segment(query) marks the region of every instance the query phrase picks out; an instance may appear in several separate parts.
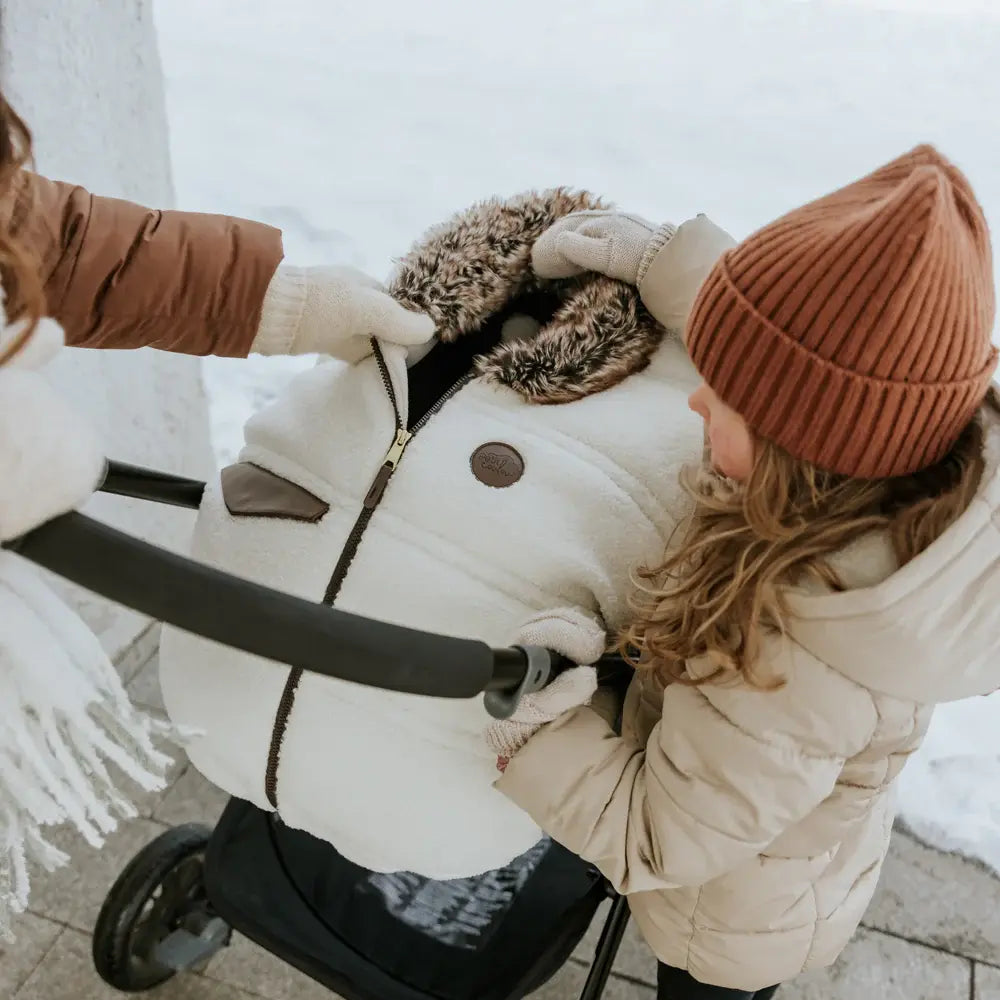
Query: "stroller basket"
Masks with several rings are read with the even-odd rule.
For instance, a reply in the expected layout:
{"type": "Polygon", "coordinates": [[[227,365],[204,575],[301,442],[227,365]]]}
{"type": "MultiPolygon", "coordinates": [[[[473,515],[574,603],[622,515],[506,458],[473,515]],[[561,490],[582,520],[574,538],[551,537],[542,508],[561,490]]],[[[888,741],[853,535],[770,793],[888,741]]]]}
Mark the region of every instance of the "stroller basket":
{"type": "MultiPolygon", "coordinates": [[[[628,921],[627,901],[613,893],[596,868],[547,839],[505,868],[473,878],[438,883],[406,872],[380,876],[351,864],[329,845],[244,801],[231,799],[214,831],[194,823],[168,830],[141,850],[116,880],[104,903],[94,931],[93,960],[101,979],[118,990],[136,992],[153,988],[183,970],[199,967],[229,942],[233,928],[348,1000],[518,1000],[542,986],[570,958],[604,899],[613,900],[580,1000],[600,998],[628,921]]],[[[151,545],[83,515],[70,512],[4,546],[71,581],[161,621],[257,655],[360,684],[446,698],[469,698],[485,691],[486,708],[497,718],[511,715],[523,693],[540,689],[566,664],[556,653],[535,647],[492,649],[484,643],[431,634],[368,619],[254,584],[151,545]]],[[[199,507],[205,483],[111,462],[102,492],[191,508],[199,507]]],[[[605,680],[621,672],[623,664],[611,657],[600,665],[605,680]]]]}

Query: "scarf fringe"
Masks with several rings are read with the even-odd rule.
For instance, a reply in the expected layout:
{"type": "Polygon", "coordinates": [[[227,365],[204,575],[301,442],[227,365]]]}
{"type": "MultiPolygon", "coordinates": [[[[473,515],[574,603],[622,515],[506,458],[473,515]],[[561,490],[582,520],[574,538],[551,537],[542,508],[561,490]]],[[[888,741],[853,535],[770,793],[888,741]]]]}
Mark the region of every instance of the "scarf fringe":
{"type": "Polygon", "coordinates": [[[154,740],[165,738],[181,745],[189,734],[134,708],[110,691],[109,696],[92,703],[76,715],[53,709],[43,713],[28,706],[9,712],[0,735],[0,831],[0,938],[13,942],[11,919],[26,910],[31,886],[30,869],[33,865],[50,872],[65,865],[70,857],[46,839],[45,828],[69,823],[93,848],[100,848],[122,819],[136,818],[140,811],[108,770],[111,765],[147,793],[165,790],[173,758],[155,748],[154,740]]]}
{"type": "MultiPolygon", "coordinates": [[[[184,736],[133,707],[115,669],[100,642],[82,619],[51,590],[35,567],[7,552],[0,553],[0,854],[0,937],[12,942],[11,919],[28,907],[32,867],[53,870],[67,864],[68,856],[46,838],[47,829],[67,822],[97,849],[123,818],[137,817],[139,809],[119,787],[121,777],[149,793],[165,789],[172,759],[154,746],[155,740],[166,739],[182,742],[184,736]]],[[[42,319],[17,354],[0,362],[3,368],[37,369],[53,357],[63,344],[63,331],[53,319],[42,319]]],[[[23,453],[8,459],[5,501],[20,513],[33,501],[30,489],[16,490],[33,441],[25,436],[23,453]]],[[[3,290],[0,286],[0,347],[17,342],[24,330],[23,323],[8,324],[3,290]]],[[[4,400],[9,407],[19,399],[16,393],[4,400]]]]}

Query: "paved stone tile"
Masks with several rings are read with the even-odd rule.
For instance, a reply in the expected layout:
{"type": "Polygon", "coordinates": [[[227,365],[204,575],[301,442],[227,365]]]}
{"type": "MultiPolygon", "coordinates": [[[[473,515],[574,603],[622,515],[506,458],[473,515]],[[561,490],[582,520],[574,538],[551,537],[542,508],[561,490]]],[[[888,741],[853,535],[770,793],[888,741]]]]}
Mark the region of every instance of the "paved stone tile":
{"type": "MultiPolygon", "coordinates": [[[[58,831],[52,838],[74,856],[70,870],[36,876],[30,914],[19,924],[19,944],[0,953],[0,996],[21,1000],[116,1000],[120,996],[101,984],[91,969],[88,932],[111,884],[135,853],[168,826],[190,821],[214,822],[227,797],[188,766],[160,801],[151,796],[149,810],[155,818],[126,823],[102,852],[93,851],[71,830],[58,831]]],[[[1000,882],[970,863],[926,848],[905,835],[897,835],[880,893],[865,921],[902,935],[988,961],[1000,942],[1000,882]]],[[[970,961],[872,930],[862,930],[834,969],[806,976],[782,989],[781,1000],[850,1000],[871,996],[884,1000],[968,1000],[973,970],[970,961]]],[[[215,958],[204,975],[183,975],[149,996],[154,1000],[337,1000],[327,990],[237,935],[232,947],[215,958]]],[[[616,973],[605,994],[607,1000],[653,1000],[656,963],[632,924],[619,952],[616,973]]],[[[572,962],[536,995],[540,1000],[577,1000],[608,907],[605,903],[572,962]]],[[[976,973],[979,1000],[1000,1000],[1000,971],[980,964],[976,973]]]]}
{"type": "Polygon", "coordinates": [[[954,855],[945,854],[924,846],[903,832],[894,836],[877,895],[865,918],[866,926],[884,930],[958,954],[1000,965],[1000,880],[981,867],[954,855]]]}
{"type": "Polygon", "coordinates": [[[192,822],[204,823],[210,826],[214,826],[228,800],[228,795],[207,781],[192,765],[188,764],[179,777],[157,803],[152,813],[154,819],[169,826],[192,822]]]}
{"type": "Polygon", "coordinates": [[[0,943],[0,997],[12,997],[38,966],[63,930],[61,924],[27,913],[15,918],[13,929],[17,940],[12,944],[0,943]]]}
{"type": "Polygon", "coordinates": [[[141,670],[146,663],[157,655],[161,631],[161,624],[152,622],[115,661],[115,667],[123,682],[127,685],[141,670]]]}
{"type": "MultiPolygon", "coordinates": [[[[542,989],[531,995],[534,1000],[577,1000],[586,980],[587,968],[575,962],[569,962],[542,989]]],[[[652,987],[631,982],[614,976],[610,979],[604,991],[602,1000],[653,1000],[656,992],[652,987]]]]}
{"type": "MultiPolygon", "coordinates": [[[[202,822],[213,826],[228,799],[227,795],[206,781],[188,761],[182,748],[172,746],[165,749],[177,762],[170,788],[152,796],[148,809],[143,814],[167,825],[177,825],[189,822],[202,822]]],[[[149,659],[128,685],[127,690],[132,701],[152,712],[166,716],[159,683],[159,658],[157,654],[149,659]]]]}
{"type": "Polygon", "coordinates": [[[876,932],[862,930],[848,947],[838,963],[828,970],[803,976],[779,990],[779,1000],[855,1000],[873,998],[880,1000],[969,1000],[972,969],[970,961],[876,932]]]}
{"type": "MultiPolygon", "coordinates": [[[[634,921],[630,921],[618,953],[614,970],[628,977],[653,985],[656,981],[656,961],[648,947],[642,939],[634,921]]],[[[588,965],[593,958],[599,937],[608,913],[610,903],[604,903],[600,908],[587,934],[574,952],[574,957],[588,965]]]]}
{"type": "MultiPolygon", "coordinates": [[[[830,970],[801,977],[797,982],[785,985],[780,994],[780,1000],[855,1000],[859,997],[878,996],[882,1000],[969,1000],[970,965],[965,960],[942,954],[917,944],[910,944],[880,933],[862,930],[846,951],[842,961],[830,970]]],[[[626,933],[615,967],[616,972],[653,987],[656,980],[656,962],[632,923],[626,933]]],[[[602,908],[585,940],[574,954],[588,963],[607,909],[602,908]]],[[[999,993],[987,1000],[1000,1000],[999,993]]]]}
{"type": "Polygon", "coordinates": [[[154,710],[158,712],[165,712],[165,707],[159,681],[159,656],[157,652],[148,658],[127,682],[126,688],[132,701],[137,704],[154,710]]]}
{"type": "Polygon", "coordinates": [[[207,978],[260,995],[267,1000],[337,1000],[337,996],[315,981],[238,934],[234,934],[232,944],[213,958],[205,972],[207,978]]]}
{"type": "Polygon", "coordinates": [[[977,964],[974,970],[974,979],[975,985],[974,1000],[1000,1000],[1000,969],[977,964]]]}
{"type": "MultiPolygon", "coordinates": [[[[122,1000],[123,994],[104,984],[94,971],[91,958],[89,936],[73,929],[65,929],[43,962],[10,1000],[122,1000]]],[[[151,1000],[255,1000],[252,994],[194,975],[181,975],[169,981],[157,989],[140,995],[151,1000]]]]}
{"type": "Polygon", "coordinates": [[[51,838],[54,844],[72,855],[71,865],[52,873],[33,872],[30,909],[35,914],[67,924],[81,931],[90,932],[107,893],[120,873],[138,851],[162,832],[163,826],[141,819],[126,824],[109,837],[103,849],[99,851],[86,844],[75,831],[67,828],[56,831],[51,838]]]}

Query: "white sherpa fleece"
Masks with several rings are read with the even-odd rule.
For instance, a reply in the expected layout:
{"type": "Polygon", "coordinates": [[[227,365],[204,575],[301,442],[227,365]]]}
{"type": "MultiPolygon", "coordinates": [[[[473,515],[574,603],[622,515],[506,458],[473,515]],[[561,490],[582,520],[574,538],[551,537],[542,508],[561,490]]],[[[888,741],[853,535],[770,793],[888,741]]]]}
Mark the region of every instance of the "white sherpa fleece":
{"type": "MultiPolygon", "coordinates": [[[[605,391],[562,406],[533,406],[512,390],[473,380],[413,437],[372,518],[337,602],[339,608],[432,631],[479,638],[498,647],[517,641],[526,626],[552,616],[590,635],[596,620],[613,629],[624,623],[630,568],[662,550],[685,504],[677,470],[700,455],[703,430],[685,401],[699,381],[679,341],[667,338],[646,370],[605,391]],[[526,462],[522,480],[504,490],[485,486],[469,470],[475,448],[497,440],[515,447],[526,462]]],[[[529,818],[494,790],[496,756],[483,737],[490,720],[480,698],[458,701],[401,695],[307,674],[300,684],[281,753],[277,802],[283,821],[333,843],[350,860],[376,871],[410,870],[435,878],[466,876],[501,866],[532,846],[540,832],[529,818]]],[[[218,481],[209,485],[195,531],[194,556],[241,576],[318,602],[393,435],[393,414],[374,357],[350,367],[324,363],[300,375],[274,404],[248,422],[242,460],[261,466],[309,490],[331,506],[318,524],[229,514],[218,481]]],[[[288,668],[167,629],[161,650],[161,680],[167,708],[175,722],[204,731],[187,749],[196,768],[223,789],[268,810],[263,781],[273,722],[288,668]]],[[[404,421],[407,374],[404,348],[383,346],[404,421]]]]}

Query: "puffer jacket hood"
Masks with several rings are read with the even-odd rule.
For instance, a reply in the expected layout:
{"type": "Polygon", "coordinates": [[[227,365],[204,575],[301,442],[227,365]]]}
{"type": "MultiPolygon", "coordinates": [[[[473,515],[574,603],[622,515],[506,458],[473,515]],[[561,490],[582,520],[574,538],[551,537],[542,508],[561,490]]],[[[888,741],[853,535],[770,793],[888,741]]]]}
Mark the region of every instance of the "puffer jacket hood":
{"type": "Polygon", "coordinates": [[[832,561],[848,590],[830,595],[821,585],[788,593],[787,633],[766,635],[760,656],[786,681],[779,689],[762,691],[736,684],[662,685],[649,671],[638,671],[623,708],[621,738],[615,739],[606,721],[590,708],[576,710],[539,731],[511,761],[497,786],[561,843],[598,866],[620,892],[628,894],[638,924],[660,961],[685,968],[702,982],[749,992],[833,962],[850,940],[871,900],[888,847],[894,818],[894,785],[903,767],[922,743],[937,703],[993,692],[1000,682],[1000,419],[989,404],[983,408],[985,473],[973,502],[941,537],[900,570],[885,536],[869,536],[842,550],[832,561]]]}
{"type": "Polygon", "coordinates": [[[796,641],[813,655],[847,677],[876,692],[924,704],[939,703],[988,694],[1000,688],[1000,416],[988,405],[983,411],[985,468],[982,483],[972,504],[940,538],[906,566],[891,574],[887,544],[875,544],[844,555],[863,573],[876,577],[873,583],[831,595],[793,595],[789,605],[794,618],[790,630],[796,641]]]}
{"type": "Polygon", "coordinates": [[[574,211],[608,207],[589,193],[558,189],[481,202],[429,231],[398,263],[388,289],[401,304],[432,316],[439,340],[447,344],[481,330],[492,318],[533,299],[548,314],[534,337],[500,345],[477,361],[476,371],[491,383],[511,388],[531,404],[569,403],[608,388],[646,368],[665,333],[643,306],[634,287],[593,273],[574,279],[547,280],[537,277],[531,269],[531,247],[554,221],[574,211]]]}

